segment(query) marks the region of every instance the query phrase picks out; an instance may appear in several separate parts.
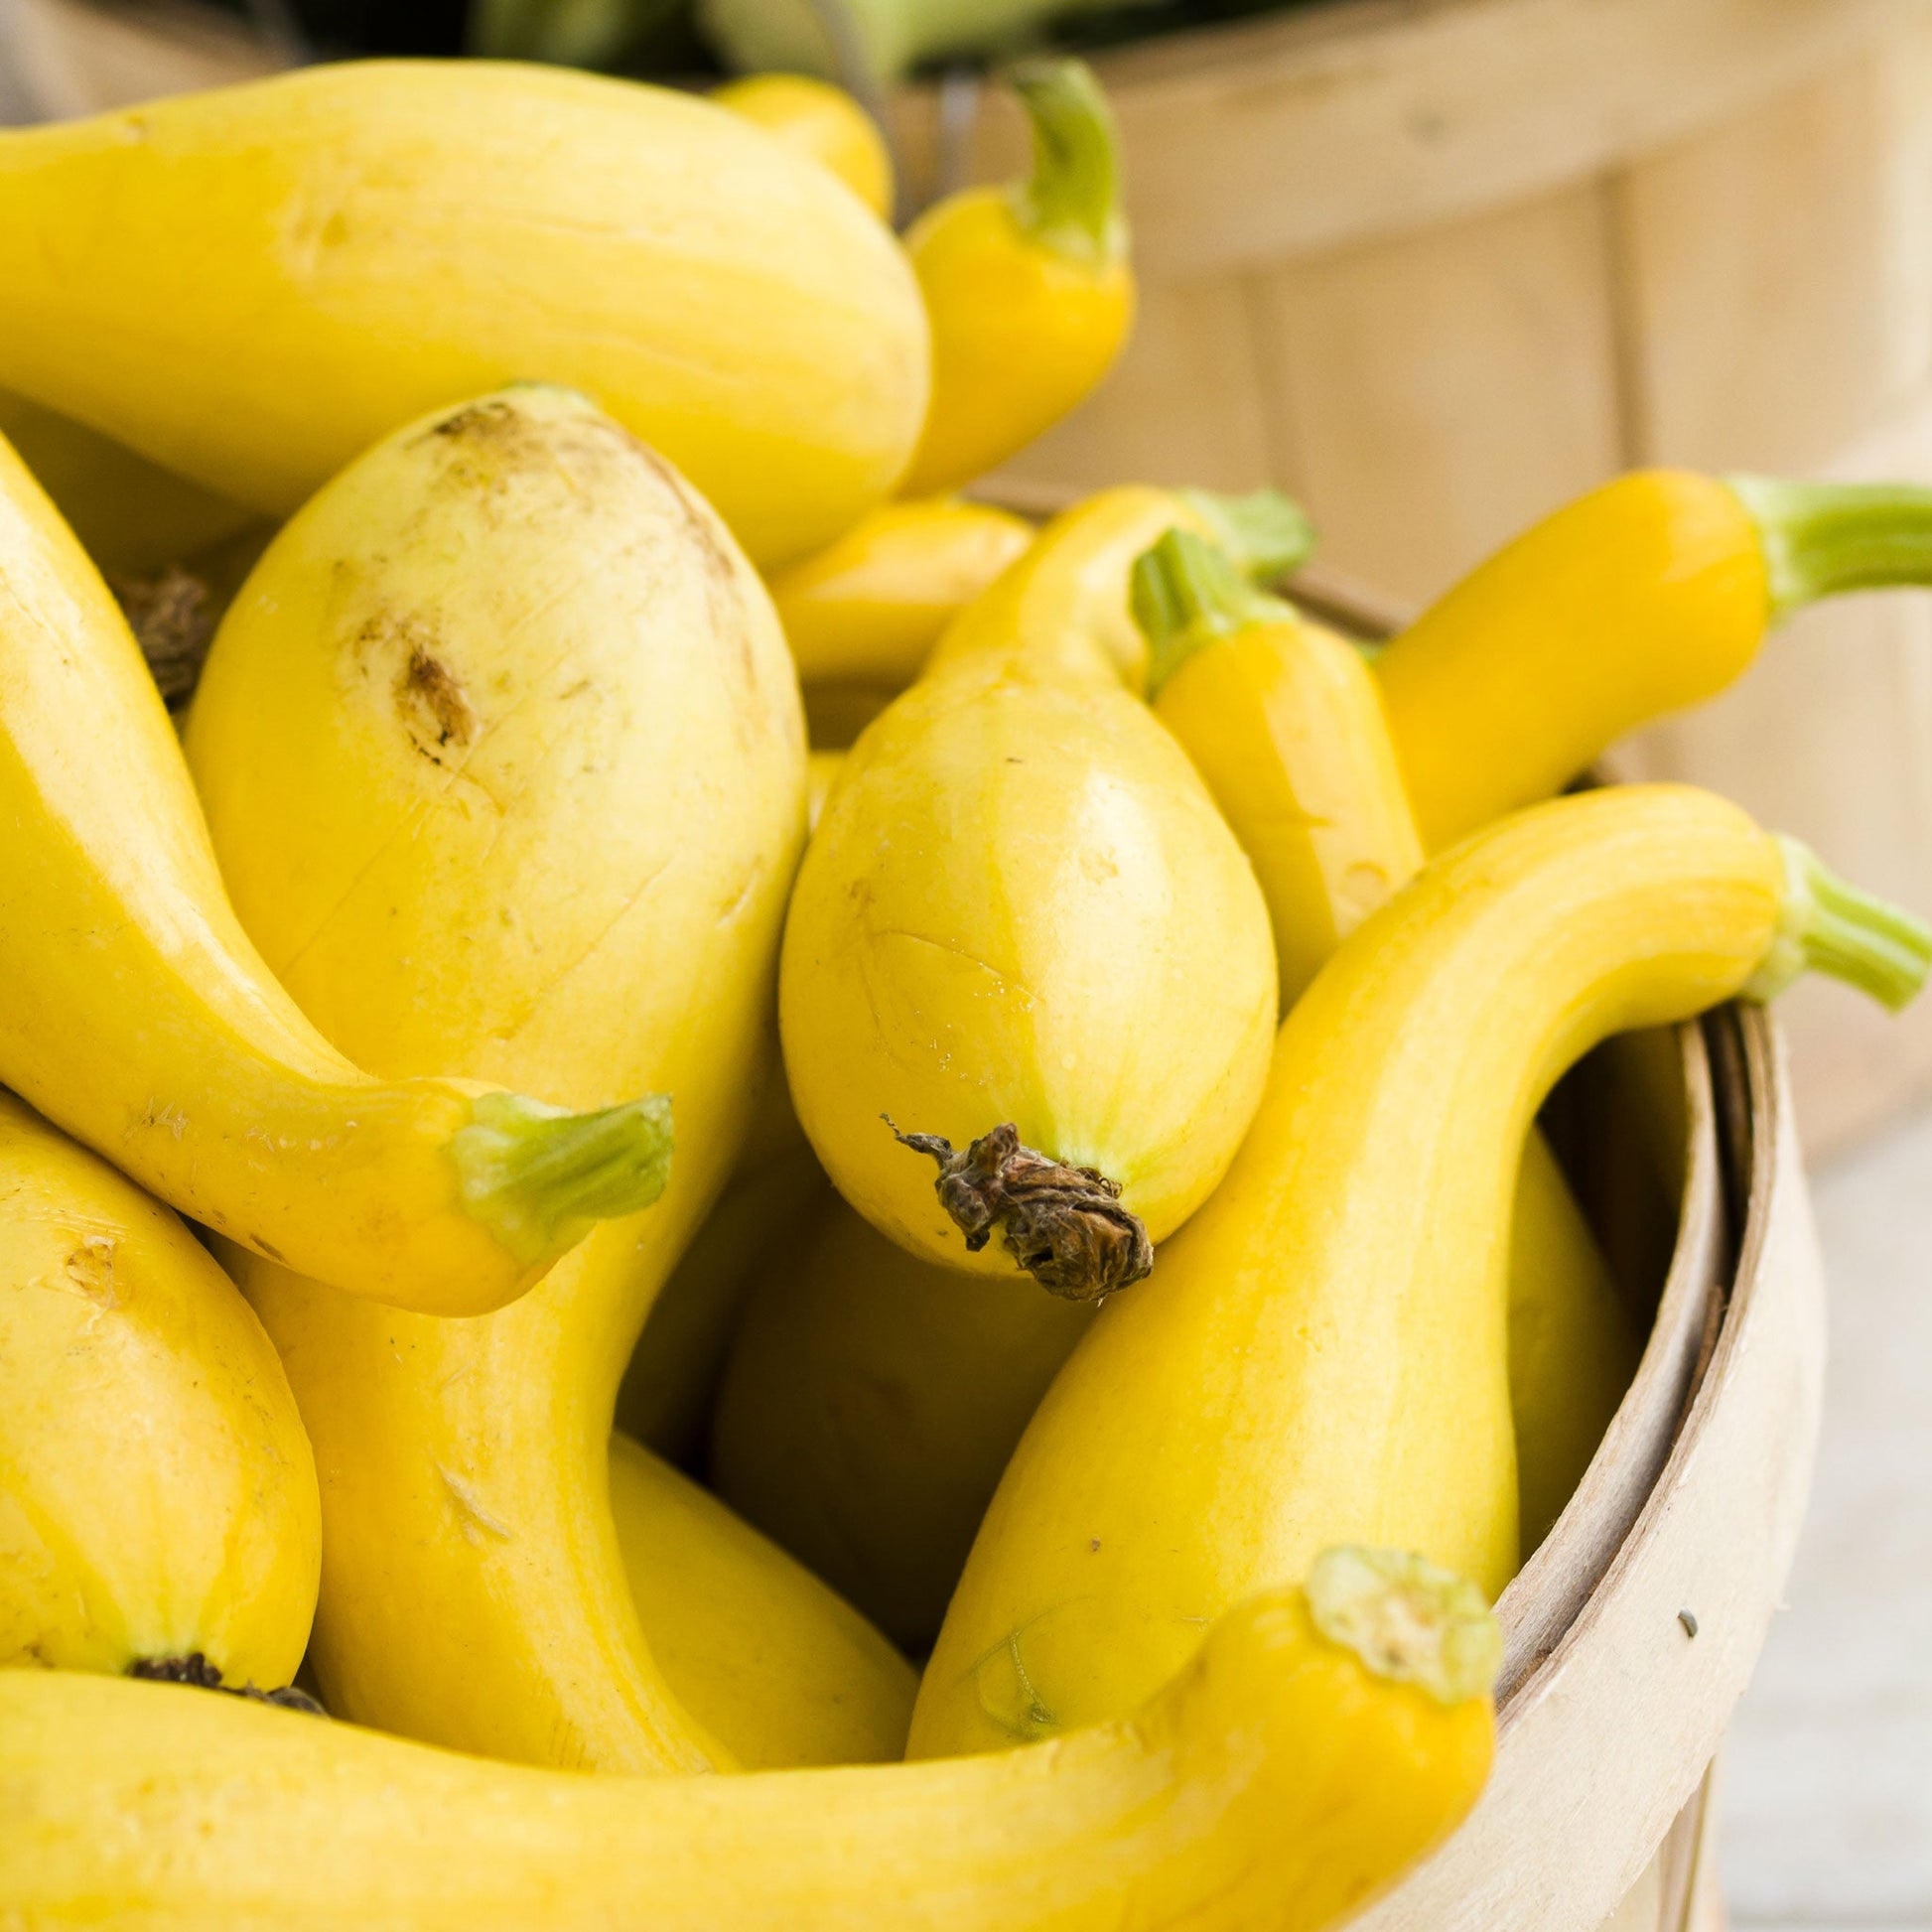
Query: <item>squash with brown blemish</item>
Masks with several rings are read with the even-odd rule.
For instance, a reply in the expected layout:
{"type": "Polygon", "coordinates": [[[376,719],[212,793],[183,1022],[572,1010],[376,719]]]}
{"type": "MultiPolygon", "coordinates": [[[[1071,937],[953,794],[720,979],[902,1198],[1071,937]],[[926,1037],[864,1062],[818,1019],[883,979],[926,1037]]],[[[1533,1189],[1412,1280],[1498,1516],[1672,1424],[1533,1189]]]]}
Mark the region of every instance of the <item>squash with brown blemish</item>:
{"type": "Polygon", "coordinates": [[[315,1664],[332,1708],[384,1728],[507,1758],[629,1772],[732,1762],[664,1682],[633,1609],[611,1520],[606,1461],[617,1384],[645,1312],[736,1163],[766,1039],[778,924],[805,828],[806,753],[792,664],[766,592],[707,503],[620,424],[571,391],[521,385],[402,428],[334,481],[281,532],[217,633],[186,733],[189,757],[241,919],[323,1033],[382,1067],[521,1068],[547,1092],[592,1104],[638,1081],[672,1095],[678,1141],[664,1197],[540,1283],[519,1318],[457,1323],[363,1316],[342,1297],[265,1263],[243,1262],[242,1282],[283,1353],[322,1467],[325,1546],[315,1664]]]}

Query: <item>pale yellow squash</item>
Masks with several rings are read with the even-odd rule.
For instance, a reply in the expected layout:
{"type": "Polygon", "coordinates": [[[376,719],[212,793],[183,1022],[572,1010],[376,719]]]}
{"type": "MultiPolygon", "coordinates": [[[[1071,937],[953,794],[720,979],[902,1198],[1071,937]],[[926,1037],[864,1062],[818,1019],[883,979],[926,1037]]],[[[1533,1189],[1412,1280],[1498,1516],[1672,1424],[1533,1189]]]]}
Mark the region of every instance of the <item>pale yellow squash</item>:
{"type": "Polygon", "coordinates": [[[222,622],[191,719],[187,747],[241,917],[321,1027],[380,1066],[522,1067],[562,1095],[593,1101],[639,1078],[674,1095],[678,1140],[666,1194],[650,1214],[608,1226],[504,1318],[459,1323],[376,1317],[286,1272],[255,1264],[243,1283],[281,1349],[317,1450],[325,1518],[323,1590],[314,1657],[331,1708],[386,1728],[511,1758],[620,1771],[729,1763],[662,1681],[632,1608],[608,1502],[608,1445],[617,1383],[646,1311],[735,1164],[766,1037],[777,922],[805,827],[805,749],[790,662],[766,594],[714,514],[662,460],[578,396],[524,386],[426,418],[361,458],[285,528],[222,622]]]}
{"type": "Polygon", "coordinates": [[[890,219],[894,198],[893,165],[883,137],[865,109],[847,91],[806,74],[766,71],[732,80],[717,88],[710,97],[835,174],[878,217],[890,219]]]}
{"type": "MultiPolygon", "coordinates": [[[[1146,646],[1126,608],[1132,559],[1172,522],[1202,520],[1250,537],[1253,567],[1273,572],[1299,552],[1304,526],[1264,503],[1230,506],[1177,492],[1123,488],[1069,510],[949,626],[921,679],[869,727],[842,766],[807,854],[788,914],[780,978],[780,1025],[791,1095],[814,1150],[847,1200],[913,1255],[994,1275],[1024,1264],[1060,1293],[1087,1297],[1138,1279],[1149,1254],[1212,1190],[1241,1137],[1260,1091],[1275,1014],[1274,964],[1266,908],[1249,866],[1186,758],[1129,688],[1145,676],[1146,646]],[[1004,1176],[1032,1150],[1063,1166],[1071,1209],[1044,1228],[1007,1212],[1002,1243],[969,1250],[923,1155],[898,1144],[882,1113],[907,1134],[940,1138],[961,1152],[1012,1125],[1021,1150],[997,1155],[1004,1176]]],[[[1010,1197],[1003,1177],[974,1191],[986,1204],[1010,1197]]]]}
{"type": "Polygon", "coordinates": [[[691,476],[760,564],[821,548],[892,490],[912,452],[927,407],[928,333],[916,284],[893,236],[842,187],[728,110],[680,92],[533,65],[428,61],[344,63],[0,136],[0,321],[8,384],[234,499],[283,516],[366,445],[422,413],[519,378],[578,385],[691,476]]]}
{"type": "Polygon", "coordinates": [[[9,835],[0,877],[0,1081],[183,1213],[361,1296],[445,1313],[479,1313],[510,1302],[599,1218],[643,1207],[661,1188],[670,1122],[657,1098],[578,1119],[423,1063],[396,1082],[373,1079],[327,1042],[277,984],[234,918],[169,717],[127,624],[95,568],[13,451],[0,438],[0,818],[9,835]]]}
{"type": "Polygon", "coordinates": [[[123,1932],[334,1932],[356,1923],[406,1932],[1080,1932],[1186,1925],[1198,1932],[1325,1932],[1455,1827],[1482,1787],[1493,1747],[1489,1699],[1501,1637],[1476,1591],[1399,1558],[1335,1551],[1301,1589],[1264,1597],[1231,1613],[1179,1677],[1132,1719],[1031,1750],[953,1762],[687,1779],[583,1778],[483,1763],[348,1727],[182,1689],[41,1673],[0,1673],[0,1891],[21,1924],[39,1929],[113,1924],[123,1932]]]}
{"type": "Polygon", "coordinates": [[[901,1753],[917,1680],[911,1664],[830,1587],[736,1515],[713,1494],[620,1432],[611,1442],[611,1500],[615,1524],[639,1616],[664,1677],[689,1712],[747,1769],[897,1760],[901,1753]]]}
{"type": "Polygon", "coordinates": [[[0,1094],[0,1664],[111,1672],[178,1665],[199,1654],[230,1686],[284,1687],[302,1658],[316,1601],[320,1531],[315,1466],[282,1366],[255,1316],[219,1268],[175,1216],[9,1095],[0,1094]]]}

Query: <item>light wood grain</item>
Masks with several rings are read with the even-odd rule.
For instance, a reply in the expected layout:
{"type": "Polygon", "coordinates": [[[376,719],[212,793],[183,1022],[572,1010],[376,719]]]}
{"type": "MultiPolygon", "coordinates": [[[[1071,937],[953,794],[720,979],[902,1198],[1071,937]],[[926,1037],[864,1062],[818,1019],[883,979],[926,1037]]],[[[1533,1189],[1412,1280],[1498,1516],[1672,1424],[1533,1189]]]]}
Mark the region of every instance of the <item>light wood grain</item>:
{"type": "Polygon", "coordinates": [[[1932,104],[1899,85],[1898,63],[1915,69],[1922,36],[1913,32],[1883,50],[1836,67],[1822,78],[1626,167],[1612,181],[1619,249],[1619,288],[1628,308],[1633,460],[1703,468],[1802,472],[1828,462],[1928,377],[1932,308],[1923,304],[1932,233],[1924,218],[1925,132],[1932,104]]]}
{"type": "Polygon", "coordinates": [[[1618,410],[1612,362],[1603,202],[1593,187],[1531,199],[1392,243],[1374,243],[1252,276],[1265,376],[1257,400],[1278,457],[1276,475],[1305,500],[1320,531],[1323,562],[1403,598],[1430,596],[1547,508],[1588,486],[1618,463],[1618,410]]]}
{"type": "MultiPolygon", "coordinates": [[[[1892,29],[1908,0],[1359,0],[1130,48],[1095,63],[1113,94],[1131,163],[1129,203],[1145,261],[1163,277],[1264,265],[1474,213],[1587,178],[1798,80],[1892,29]]],[[[970,167],[978,179],[1017,173],[1026,141],[1011,103],[993,97],[973,136],[970,167]]],[[[936,117],[929,91],[908,90],[896,121],[915,172],[928,171],[936,117]]]]}
{"type": "Polygon", "coordinates": [[[1257,402],[1268,390],[1252,291],[1239,277],[1144,280],[1130,347],[1074,424],[1046,434],[986,484],[996,492],[1025,493],[1030,478],[1052,480],[1068,474],[1110,481],[1173,482],[1230,490],[1254,488],[1281,474],[1267,412],[1257,402]]]}

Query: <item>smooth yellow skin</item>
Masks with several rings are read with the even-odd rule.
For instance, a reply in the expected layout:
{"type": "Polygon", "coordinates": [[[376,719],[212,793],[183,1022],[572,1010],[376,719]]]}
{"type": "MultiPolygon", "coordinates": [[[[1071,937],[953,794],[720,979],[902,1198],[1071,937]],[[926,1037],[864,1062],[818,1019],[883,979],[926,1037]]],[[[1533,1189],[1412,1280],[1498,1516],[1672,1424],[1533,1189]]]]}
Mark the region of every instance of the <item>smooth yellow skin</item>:
{"type": "Polygon", "coordinates": [[[1435,851],[1516,808],[1559,791],[1625,731],[1716,694],[1751,662],[1772,619],[1762,544],[1739,498],[1717,479],[1680,471],[1627,474],[1564,507],[1510,543],[1439,600],[1385,649],[1375,667],[1416,817],[1428,849],[1435,851]]]}
{"type": "MultiPolygon", "coordinates": [[[[1246,624],[1230,635],[1202,642],[1160,689],[1154,709],[1193,759],[1256,870],[1273,925],[1285,1015],[1345,936],[1421,869],[1422,851],[1373,676],[1359,649],[1318,625],[1294,619],[1246,624]]],[[[1510,1237],[1509,1371],[1521,1489],[1520,1540],[1524,1555],[1541,1543],[1581,1478],[1637,1366],[1638,1342],[1599,1248],[1542,1135],[1532,1131],[1525,1146],[1510,1237]]]]}
{"type": "Polygon", "coordinates": [[[858,682],[897,691],[914,680],[948,623],[1031,546],[1035,531],[1027,521],[1000,509],[949,497],[886,505],[863,519],[828,549],[771,576],[768,583],[803,682],[858,682]]]}
{"type": "Polygon", "coordinates": [[[257,519],[255,512],[156,466],[126,446],[12,392],[0,389],[0,435],[7,437],[94,561],[107,573],[137,575],[152,572],[239,533],[257,519]]]}
{"type": "Polygon", "coordinates": [[[1042,671],[1051,666],[1085,678],[1106,665],[1137,697],[1147,690],[1149,648],[1129,606],[1130,577],[1134,561],[1169,529],[1180,528],[1213,540],[1216,535],[1184,494],[1146,485],[1118,485],[1095,493],[1048,522],[1032,547],[950,622],[925,664],[927,673],[1012,652],[1042,671]]]}
{"type": "Polygon", "coordinates": [[[281,1363],[244,1300],[175,1216],[9,1095],[0,1094],[0,1664],[119,1673],[138,1661],[204,1655],[230,1684],[286,1685],[302,1658],[316,1601],[320,1528],[314,1463],[281,1363]]]}
{"type": "Polygon", "coordinates": [[[1226,1181],[1142,1287],[1108,1303],[1048,1392],[995,1496],[923,1679],[909,1748],[918,1757],[983,1749],[1130,1711],[1193,1651],[1204,1623],[1250,1592],[1304,1573],[1317,1551],[1341,1539],[1417,1551],[1497,1594],[1517,1567],[1518,1494],[1507,1369],[1508,1243],[1515,1173],[1535,1110],[1561,1070],[1606,1034],[1683,1019],[1736,994],[1777,937],[1785,875],[1777,845],[1729,803],[1687,787],[1633,785],[1533,808],[1445,855],[1347,939],[1282,1027],[1266,1100],[1226,1181]]]}
{"type": "Polygon", "coordinates": [[[325,1517],[324,1579],[313,1657],[330,1707],[361,1722],[482,1752],[572,1767],[642,1771],[730,1762],[663,1684],[634,1615],[608,1505],[608,1443],[617,1384],[651,1302],[733,1169],[767,1035],[775,935],[805,823],[805,753],[790,660],[764,591],[710,509],[659,460],[568,392],[525,387],[398,432],[331,484],[282,532],[223,621],[192,716],[187,745],[238,910],[318,1023],[378,1064],[518,1068],[568,1100],[649,1089],[674,1095],[677,1143],[667,1191],[647,1213],[604,1225],[512,1311],[464,1324],[376,1315],[282,1270],[252,1266],[243,1283],[283,1354],[317,1452],[325,1517]],[[444,745],[423,699],[434,688],[460,726],[444,745]],[[437,680],[408,677],[419,649],[442,668],[437,680]]]}
{"type": "Polygon", "coordinates": [[[19,459],[0,439],[0,820],[9,830],[0,880],[0,1077],[52,1120],[186,1215],[365,1297],[443,1313],[478,1313],[505,1305],[535,1280],[551,1256],[513,1251],[460,1201],[449,1146],[488,1086],[445,1077],[376,1081],[331,1046],[290,1000],[234,919],[172,726],[127,624],[96,570],[19,459]]]}
{"type": "Polygon", "coordinates": [[[1643,1346],[1603,1253],[1543,1134],[1532,1130],[1524,1145],[1509,1233],[1508,1361],[1510,1403],[1517,1447],[1519,1553],[1526,1560],[1542,1544],[1578,1487],[1636,1372],[1643,1346]]]}
{"type": "Polygon", "coordinates": [[[902,1647],[916,1654],[929,1647],[1002,1470],[1040,1397],[1091,1318],[1091,1309],[1058,1300],[1020,1273],[965,1285],[954,1270],[915,1260],[835,1197],[793,1228],[755,1282],[738,1326],[712,1421],[710,1478],[724,1497],[857,1604],[902,1647]]]}
{"type": "Polygon", "coordinates": [[[284,516],[365,446],[423,412],[521,378],[579,386],[690,476],[761,565],[820,549],[894,489],[921,430],[928,388],[927,328],[917,287],[894,238],[850,194],[730,111],[670,90],[532,65],[422,61],[338,64],[0,137],[0,317],[8,384],[236,500],[284,516]]]}
{"type": "Polygon", "coordinates": [[[683,1704],[747,1770],[899,1759],[917,1681],[910,1663],[833,1589],[681,1472],[620,1432],[611,1441],[611,1506],[638,1613],[664,1675],[683,1704]]]}
{"type": "Polygon", "coordinates": [[[1081,675],[1017,629],[933,672],[893,704],[849,755],[802,865],[788,915],[780,972],[780,1023],[790,1091],[806,1134],[841,1193],[871,1221],[916,1256],[982,1274],[1011,1275],[1015,1264],[998,1241],[972,1256],[935,1197],[930,1163],[897,1145],[879,1117],[963,1145],[1009,1120],[1027,1145],[1110,1176],[1156,1242],[1179,1225],[1218,1182],[1258,1101],[1273,1027],[1275,974],[1266,913],[1251,870],[1184,756],[1094,650],[1081,675]]]}
{"type": "Polygon", "coordinates": [[[657,1452],[683,1461],[700,1446],[740,1312],[760,1266],[773,1251],[793,1238],[793,1228],[830,1193],[822,1170],[799,1134],[796,1145],[755,1168],[748,1153],[708,1216],[686,1247],[654,1300],[620,1388],[616,1412],[620,1425],[657,1452]]]}
{"type": "Polygon", "coordinates": [[[113,1923],[127,1932],[236,1932],[262,1926],[309,1932],[365,1922],[391,1932],[762,1932],[779,1926],[810,1932],[1110,1932],[1127,1925],[1218,1932],[1319,1932],[1343,1919],[1457,1823],[1482,1787],[1494,1725],[1486,1699],[1445,1707],[1420,1688],[1372,1675],[1356,1654],[1317,1635],[1299,1591],[1261,1599],[1229,1615],[1181,1675],[1134,1719],[1027,1750],[952,1762],[689,1779],[589,1779],[481,1763],[351,1728],[179,1687],[36,1673],[0,1674],[0,1890],[23,1929],[113,1923]]]}
{"type": "Polygon", "coordinates": [[[1078,260],[1044,245],[1022,225],[1007,188],[963,190],[930,207],[906,232],[905,248],[917,277],[931,325],[932,384],[924,430],[898,493],[914,498],[957,488],[1013,456],[1084,400],[1106,375],[1127,339],[1134,310],[1134,278],[1125,256],[1093,262],[1078,260]]]}
{"type": "Polygon", "coordinates": [[[832,172],[881,219],[890,218],[894,200],[893,166],[884,141],[872,118],[848,92],[825,81],[798,73],[766,72],[732,80],[715,89],[711,99],[748,119],[832,172]]]}
{"type": "Polygon", "coordinates": [[[1372,674],[1357,648],[1318,625],[1293,620],[1251,623],[1194,651],[1159,690],[1154,711],[1186,750],[1255,867],[1274,929],[1282,1014],[1287,1014],[1343,937],[1421,868],[1423,854],[1372,674]]]}
{"type": "Polygon", "coordinates": [[[963,1144],[1011,1119],[1026,1144],[1110,1175],[1158,1242],[1215,1186],[1257,1103],[1274,1017],[1272,942],[1253,873],[1186,759],[1127,688],[1145,682],[1146,644],[1127,608],[1131,563],[1165,530],[1196,514],[1173,492],[1132,487],[1106,491],[1056,518],[1015,564],[948,626],[924,677],[871,725],[842,766],[794,889],[780,969],[780,1025],[791,1096],[814,1150],[848,1202],[916,1257],[990,1276],[1014,1271],[998,1240],[972,1256],[933,1195],[930,1166],[896,1143],[878,1116],[963,1144]]]}

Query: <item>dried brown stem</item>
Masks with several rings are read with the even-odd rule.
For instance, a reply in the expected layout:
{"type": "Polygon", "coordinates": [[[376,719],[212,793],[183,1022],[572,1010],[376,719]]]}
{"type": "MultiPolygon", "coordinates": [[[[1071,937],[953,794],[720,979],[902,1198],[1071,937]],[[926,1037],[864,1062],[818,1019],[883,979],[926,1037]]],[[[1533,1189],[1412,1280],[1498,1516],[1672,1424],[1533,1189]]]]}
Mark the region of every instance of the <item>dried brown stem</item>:
{"type": "Polygon", "coordinates": [[[176,1683],[220,1692],[314,1715],[327,1715],[319,1704],[305,1692],[292,1685],[264,1692],[251,1684],[236,1686],[225,1683],[221,1673],[200,1650],[177,1656],[137,1659],[128,1667],[127,1675],[136,1679],[176,1683]]]}
{"type": "Polygon", "coordinates": [[[1119,1203],[1120,1184],[1094,1169],[1067,1166],[1022,1144],[1015,1123],[1003,1123],[959,1151],[941,1136],[903,1133],[887,1120],[899,1143],[934,1159],[940,1168],[934,1190],[962,1233],[969,1253],[983,1250],[997,1226],[1016,1261],[1053,1294],[1074,1302],[1094,1301],[1144,1279],[1153,1267],[1153,1247],[1139,1218],[1119,1203]]]}

